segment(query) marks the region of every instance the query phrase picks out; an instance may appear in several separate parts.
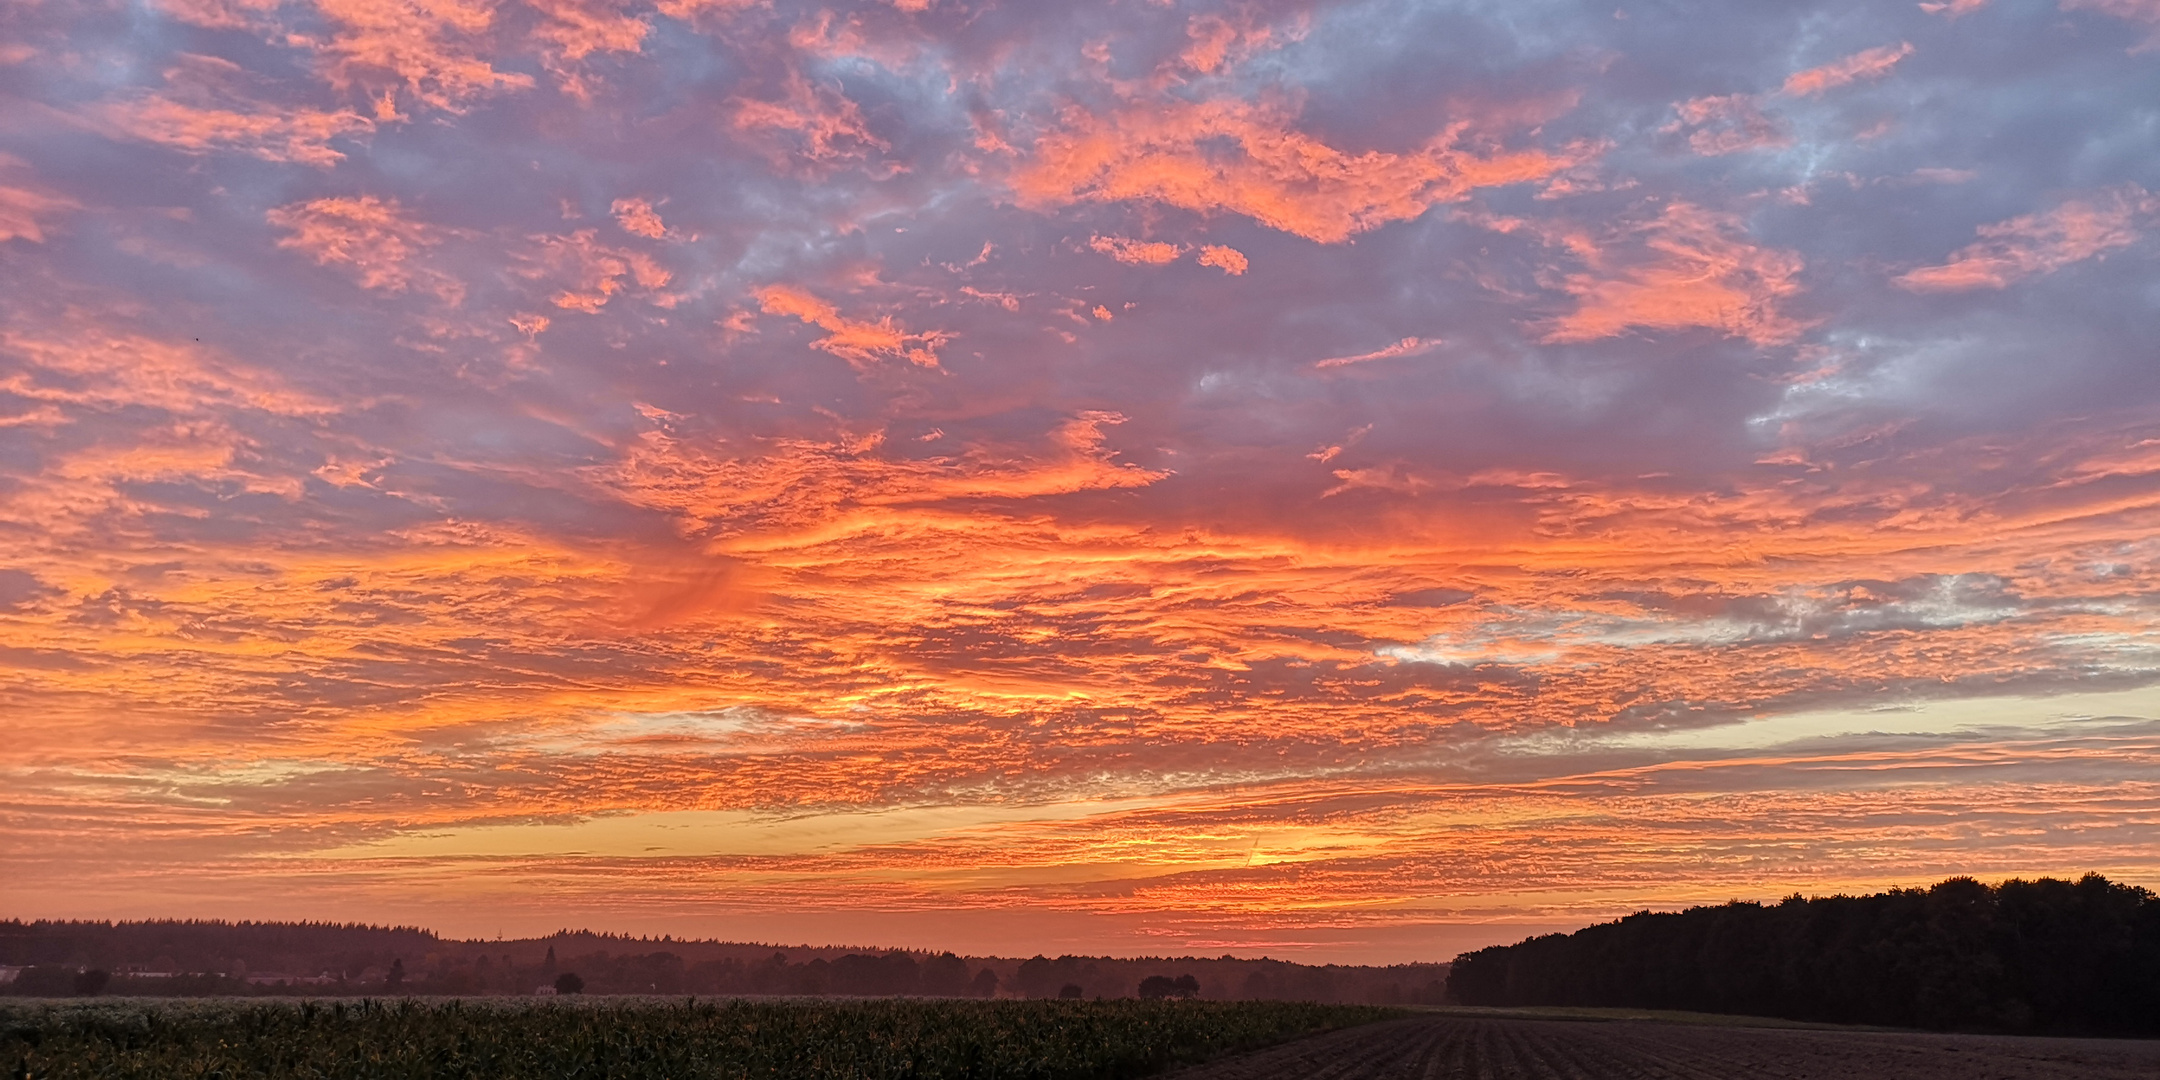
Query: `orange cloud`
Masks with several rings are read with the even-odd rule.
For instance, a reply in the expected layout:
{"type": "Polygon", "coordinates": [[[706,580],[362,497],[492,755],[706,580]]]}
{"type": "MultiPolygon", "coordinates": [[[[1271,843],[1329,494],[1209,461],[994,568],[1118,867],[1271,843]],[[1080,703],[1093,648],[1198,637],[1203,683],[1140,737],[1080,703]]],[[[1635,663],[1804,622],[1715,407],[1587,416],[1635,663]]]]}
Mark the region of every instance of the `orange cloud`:
{"type": "Polygon", "coordinates": [[[450,305],[462,299],[463,284],[443,273],[410,265],[422,249],[441,243],[442,231],[405,214],[396,201],[369,196],[324,198],[272,209],[266,215],[268,222],[292,232],[277,242],[279,247],[298,250],[312,257],[318,265],[342,264],[351,267],[363,288],[400,292],[417,282],[450,305]]]}
{"type": "MultiPolygon", "coordinates": [[[[0,185],[0,242],[18,238],[41,244],[45,238],[45,221],[79,207],[80,203],[69,197],[26,188],[0,185]]],[[[0,154],[0,165],[8,164],[10,159],[0,154]]]]}
{"type": "Polygon", "coordinates": [[[1701,155],[1719,155],[1752,149],[1777,147],[1789,144],[1791,138],[1781,123],[1763,113],[1756,98],[1751,95],[1736,94],[1693,99],[1675,106],[1676,119],[1659,129],[1668,134],[1685,132],[1690,148],[1701,155]]]}
{"type": "Polygon", "coordinates": [[[728,15],[766,4],[770,0],[660,0],[655,9],[669,17],[688,21],[708,13],[728,15]]]}
{"type": "Polygon", "coordinates": [[[526,257],[526,266],[518,272],[525,277],[568,281],[548,298],[557,307],[595,315],[631,282],[646,291],[662,289],[672,280],[672,273],[645,253],[607,246],[596,240],[597,230],[583,229],[566,236],[535,236],[537,251],[526,257]]]}
{"type": "Polygon", "coordinates": [[[1291,115],[1279,107],[1234,100],[1138,103],[1106,115],[1070,108],[1057,127],[1037,141],[1025,165],[1010,178],[1020,206],[1041,210],[1087,201],[1152,201],[1199,212],[1229,212],[1316,242],[1336,243],[1390,222],[1415,218],[1437,203],[1459,199],[1477,188],[1541,179],[1579,161],[1587,152],[1523,151],[1482,156],[1455,144],[1465,124],[1458,123],[1417,151],[1400,154],[1377,151],[1347,154],[1290,128],[1291,115]]]}
{"type": "Polygon", "coordinates": [[[0,336],[0,346],[35,370],[30,378],[18,377],[0,385],[35,400],[100,409],[140,405],[187,417],[209,417],[229,408],[287,417],[318,417],[336,411],[321,400],[291,387],[282,379],[199,343],[167,341],[76,319],[59,325],[15,328],[0,336]],[[36,373],[63,377],[45,382],[36,373]]]}
{"type": "Polygon", "coordinates": [[[1886,74],[1901,60],[1912,53],[1913,47],[1909,42],[1895,46],[1886,46],[1868,49],[1829,64],[1798,72],[1788,77],[1781,89],[1783,93],[1796,96],[1814,95],[1863,79],[1878,78],[1886,74]]]}
{"type": "Polygon", "coordinates": [[[839,356],[860,370],[870,368],[883,359],[904,359],[921,367],[939,368],[936,352],[950,337],[941,331],[910,332],[897,325],[889,314],[872,323],[847,319],[832,305],[803,290],[782,284],[759,289],[755,294],[765,313],[793,317],[828,332],[828,336],[812,342],[812,346],[839,356]]]}
{"type": "Polygon", "coordinates": [[[667,234],[665,225],[657,211],[649,201],[642,198],[629,197],[615,200],[610,208],[619,226],[628,232],[653,239],[664,239],[667,234]]]}
{"type": "Polygon", "coordinates": [[[1572,237],[1589,269],[1564,274],[1559,285],[1579,301],[1575,311],[1547,322],[1541,340],[1556,343],[1580,342],[1615,336],[1635,328],[1672,330],[1705,327],[1761,345],[1786,344],[1797,337],[1807,325],[1782,313],[1781,303],[1801,290],[1795,278],[1805,265],[1797,253],[1758,247],[1747,240],[1739,218],[1674,201],[1652,221],[1610,239],[1585,245],[1580,235],[1572,237]]]}
{"type": "Polygon", "coordinates": [[[193,106],[158,95],[97,108],[92,115],[100,126],[112,132],[198,154],[224,149],[237,150],[265,160],[329,168],[346,156],[330,146],[332,139],[372,132],[374,122],[351,111],[328,112],[314,109],[259,106],[260,111],[193,106]]]}
{"type": "Polygon", "coordinates": [[[153,0],[152,7],[183,22],[214,29],[258,29],[264,25],[268,17],[282,4],[283,0],[153,0]]]}
{"type": "Polygon", "coordinates": [[[787,137],[783,143],[766,144],[777,165],[785,163],[790,155],[821,165],[866,158],[871,150],[889,149],[889,144],[869,131],[857,104],[834,88],[809,81],[798,71],[789,71],[782,99],[771,101],[735,99],[730,123],[738,133],[787,137]]]}
{"type": "Polygon", "coordinates": [[[1412,336],[1403,338],[1397,343],[1366,353],[1331,357],[1314,363],[1315,369],[1327,369],[1371,361],[1423,354],[1444,343],[1439,339],[1429,339],[1412,336]]]}
{"type": "Polygon", "coordinates": [[[1246,256],[1236,249],[1225,246],[1204,245],[1196,259],[1200,265],[1220,268],[1226,275],[1237,276],[1242,275],[1249,267],[1249,262],[1246,256]]]}
{"type": "Polygon", "coordinates": [[[1432,479],[1418,474],[1409,464],[1400,461],[1371,467],[1333,470],[1332,474],[1339,483],[1321,492],[1321,498],[1329,498],[1356,490],[1371,490],[1414,496],[1435,490],[1438,486],[1432,479]]]}
{"type": "MultiPolygon", "coordinates": [[[[400,87],[424,104],[451,110],[488,91],[531,87],[531,76],[496,70],[482,52],[481,36],[492,27],[497,0],[314,0],[318,10],[333,23],[335,33],[317,46],[325,56],[325,74],[336,87],[366,89],[371,97],[382,96],[400,87]]],[[[394,114],[394,108],[386,104],[378,109],[394,114]]]]}
{"type": "Polygon", "coordinates": [[[619,0],[524,0],[527,4],[545,16],[545,20],[533,33],[545,45],[543,57],[550,71],[555,74],[566,92],[583,100],[591,95],[585,76],[575,64],[595,52],[639,53],[650,27],[644,20],[623,11],[619,0]]]}
{"type": "Polygon", "coordinates": [[[1187,25],[1188,46],[1179,54],[1178,61],[1186,67],[1204,74],[1213,74],[1235,55],[1248,54],[1263,48],[1269,43],[1272,33],[1270,27],[1253,25],[1248,21],[1234,23],[1220,14],[1205,13],[1191,16],[1187,25]]]}
{"type": "Polygon", "coordinates": [[[2069,200],[2050,210],[1978,227],[1980,240],[1954,253],[1947,263],[1912,270],[1894,279],[1901,287],[1918,292],[1945,292],[1987,288],[2000,289],[2025,278],[2047,273],[2133,243],[2141,237],[2140,225],[2160,211],[2160,200],[2136,185],[2124,185],[2088,198],[2069,200]]]}
{"type": "MultiPolygon", "coordinates": [[[[1659,129],[1666,134],[1685,134],[1690,148],[1696,153],[1708,156],[1789,145],[1791,138],[1783,122],[1762,112],[1763,97],[1751,94],[1732,94],[1695,98],[1675,105],[1675,119],[1659,129]]],[[[1793,74],[1784,83],[1779,93],[1792,96],[1812,96],[1862,79],[1881,77],[1914,49],[1908,42],[1897,46],[1868,49],[1835,62],[1793,74]]]]}
{"type": "Polygon", "coordinates": [[[1122,237],[1097,235],[1091,238],[1090,247],[1095,251],[1109,255],[1119,262],[1140,265],[1162,265],[1173,261],[1183,252],[1179,246],[1165,242],[1136,240],[1122,237]]]}

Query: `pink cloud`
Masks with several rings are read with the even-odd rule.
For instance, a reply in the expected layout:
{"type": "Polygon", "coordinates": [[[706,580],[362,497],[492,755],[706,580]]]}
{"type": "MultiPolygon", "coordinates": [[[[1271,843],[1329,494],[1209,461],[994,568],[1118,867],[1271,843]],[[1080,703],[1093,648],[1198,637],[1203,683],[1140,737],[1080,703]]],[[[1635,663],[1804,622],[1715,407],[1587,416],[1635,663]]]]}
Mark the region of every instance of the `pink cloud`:
{"type": "Polygon", "coordinates": [[[2061,10],[2087,10],[2131,21],[2151,24],[2154,28],[2145,40],[2131,48],[2131,52],[2141,52],[2160,47],[2160,0],[2061,0],[2061,10]]]}
{"type": "Polygon", "coordinates": [[[1172,101],[1140,103],[1103,115],[1074,107],[1041,139],[1011,181],[1021,206],[1042,211],[1085,201],[1146,201],[1197,211],[1234,213],[1278,230],[1324,243],[1337,243],[1390,222],[1415,218],[1437,203],[1459,200],[1475,189],[1545,178],[1583,159],[1586,150],[1479,153],[1456,144],[1466,122],[1458,123],[1414,152],[1344,152],[1291,128],[1287,111],[1265,103],[1218,99],[1198,102],[1172,101]]]}
{"type": "Polygon", "coordinates": [[[329,169],[346,155],[331,146],[332,140],[373,131],[373,122],[353,112],[259,106],[260,111],[194,106],[160,95],[99,107],[91,114],[98,126],[118,134],[199,154],[232,149],[267,161],[295,163],[329,169]]]}
{"type": "Polygon", "coordinates": [[[1156,241],[1145,241],[1122,237],[1097,235],[1090,238],[1089,246],[1093,251],[1109,255],[1119,262],[1138,265],[1162,265],[1174,261],[1183,251],[1178,245],[1156,241]]]}
{"type": "Polygon", "coordinates": [[[1941,14],[1954,19],[1978,10],[1985,6],[1988,0],[1942,0],[1938,2],[1926,0],[1918,5],[1922,11],[1932,14],[1941,14]]]}
{"type": "Polygon", "coordinates": [[[1269,44],[1273,32],[1266,26],[1256,26],[1248,19],[1235,21],[1217,13],[1200,13],[1189,18],[1186,31],[1190,44],[1179,54],[1178,61],[1191,70],[1205,74],[1216,73],[1228,61],[1264,48],[1269,44]]]}
{"type": "Polygon", "coordinates": [[[620,227],[631,233],[653,239],[664,239],[667,234],[666,226],[651,202],[642,198],[628,197],[615,200],[611,207],[611,211],[620,227]]]}
{"type": "Polygon", "coordinates": [[[904,359],[916,365],[932,369],[940,367],[936,352],[950,337],[941,331],[911,332],[898,325],[889,314],[874,322],[847,319],[831,304],[800,288],[773,284],[756,292],[762,310],[769,314],[793,317],[828,332],[828,336],[812,342],[812,346],[843,358],[859,370],[866,369],[885,359],[904,359]]]}
{"type": "Polygon", "coordinates": [[[152,7],[180,21],[215,29],[258,29],[266,24],[270,16],[284,0],[153,0],[152,7]]]}
{"type": "Polygon", "coordinates": [[[1429,339],[1412,336],[1404,338],[1394,344],[1366,353],[1331,357],[1314,363],[1315,369],[1326,369],[1379,360],[1418,355],[1427,352],[1443,343],[1440,339],[1429,339]]]}
{"type": "Polygon", "coordinates": [[[1593,242],[1578,232],[1567,234],[1574,252],[1588,264],[1586,269],[1563,274],[1559,286],[1578,300],[1575,311],[1545,323],[1544,341],[1558,343],[1593,341],[1637,329],[1675,330],[1705,327],[1761,345],[1784,344],[1797,338],[1807,325],[1783,313],[1782,304],[1801,290],[1796,278],[1805,264],[1797,253],[1759,247],[1748,240],[1738,217],[1674,201],[1654,220],[1593,242]]]}
{"type": "Polygon", "coordinates": [[[1196,261],[1201,265],[1219,268],[1227,275],[1236,276],[1244,274],[1249,267],[1249,260],[1243,253],[1231,247],[1216,245],[1205,245],[1201,249],[1196,261]]]}
{"type": "Polygon", "coordinates": [[[738,133],[766,136],[764,147],[780,166],[792,156],[820,165],[866,158],[871,150],[889,150],[889,143],[869,131],[858,105],[832,86],[814,83],[797,71],[790,71],[783,87],[783,96],[775,100],[735,99],[730,123],[738,133]]]}
{"type": "Polygon", "coordinates": [[[1417,473],[1408,463],[1398,461],[1372,467],[1333,470],[1332,474],[1338,482],[1322,492],[1321,498],[1328,498],[1354,491],[1367,490],[1412,496],[1420,495],[1435,490],[1438,486],[1434,481],[1417,473]]]}
{"type": "Polygon", "coordinates": [[[496,0],[314,0],[318,10],[335,25],[334,34],[317,45],[325,58],[325,74],[336,87],[358,89],[382,100],[377,112],[396,115],[392,97],[399,87],[424,104],[455,110],[473,98],[490,91],[531,87],[531,76],[496,70],[484,52],[486,44],[482,37],[492,26],[497,10],[496,0]]]}
{"type": "Polygon", "coordinates": [[[671,272],[645,253],[608,246],[597,241],[597,230],[583,229],[566,236],[535,236],[536,251],[526,257],[521,276],[558,282],[560,286],[548,298],[556,308],[598,314],[615,296],[634,285],[647,292],[664,288],[672,278],[671,272]]]}
{"type": "Polygon", "coordinates": [[[691,20],[706,14],[731,15],[753,8],[767,5],[771,0],[660,0],[655,9],[662,14],[672,18],[691,20]]]}
{"type": "Polygon", "coordinates": [[[1659,129],[1668,134],[1685,132],[1690,148],[1700,155],[1713,156],[1753,149],[1782,147],[1791,142],[1783,123],[1762,113],[1758,100],[1753,95],[1735,94],[1694,99],[1675,105],[1676,119],[1659,129]]]}
{"type": "Polygon", "coordinates": [[[1945,292],[1987,288],[2000,289],[2024,278],[2044,274],[2134,243],[2142,234],[2139,226],[2160,211],[2160,200],[2137,185],[2125,185],[2085,198],[2069,200],[2050,210],[1978,227],[1979,240],[1952,254],[1947,262],[1906,272],[1895,279],[1900,286],[1916,292],[1945,292]]]}
{"type": "Polygon", "coordinates": [[[1796,96],[1814,95],[1864,79],[1879,78],[1886,74],[1901,60],[1912,53],[1913,47],[1909,42],[1868,49],[1828,64],[1798,72],[1788,77],[1781,89],[1783,93],[1796,96]]]}
{"type": "MultiPolygon", "coordinates": [[[[1691,149],[1701,155],[1714,156],[1746,150],[1786,146],[1792,141],[1784,122],[1763,112],[1764,97],[1751,94],[1732,94],[1696,98],[1675,105],[1675,119],[1659,129],[1666,134],[1684,133],[1691,149]]],[[[1868,49],[1832,63],[1798,72],[1787,78],[1778,93],[1790,96],[1812,96],[1863,79],[1881,77],[1914,49],[1908,42],[1897,46],[1868,49]]]]}
{"type": "MultiPolygon", "coordinates": [[[[41,244],[46,238],[45,230],[51,220],[81,206],[76,199],[41,188],[0,184],[0,242],[18,238],[41,244]]],[[[17,160],[0,153],[0,169],[11,170],[21,164],[17,160]]]]}
{"type": "Polygon", "coordinates": [[[595,52],[639,53],[650,27],[644,20],[625,12],[617,0],[524,0],[546,18],[533,34],[544,43],[543,59],[566,93],[585,101],[592,96],[587,76],[577,63],[595,52]]]}
{"type": "Polygon", "coordinates": [[[454,305],[463,297],[463,285],[445,273],[412,265],[422,249],[442,243],[443,232],[406,214],[394,199],[363,196],[319,199],[276,208],[266,214],[268,222],[291,232],[277,242],[279,247],[302,251],[320,264],[349,266],[363,288],[400,292],[416,284],[454,305]]]}

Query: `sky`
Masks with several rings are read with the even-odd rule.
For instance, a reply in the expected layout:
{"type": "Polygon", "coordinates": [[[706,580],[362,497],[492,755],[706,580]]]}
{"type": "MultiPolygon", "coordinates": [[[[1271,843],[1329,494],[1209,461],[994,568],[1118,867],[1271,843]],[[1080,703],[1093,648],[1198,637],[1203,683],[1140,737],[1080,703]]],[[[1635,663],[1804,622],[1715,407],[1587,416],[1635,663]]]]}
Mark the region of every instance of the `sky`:
{"type": "Polygon", "coordinates": [[[1316,0],[14,0],[0,26],[0,916],[295,918],[415,924],[466,937],[592,930],[1011,954],[1227,954],[1354,962],[1417,961],[1648,908],[2084,871],[2160,887],[2160,1],[1734,2],[1316,0]]]}

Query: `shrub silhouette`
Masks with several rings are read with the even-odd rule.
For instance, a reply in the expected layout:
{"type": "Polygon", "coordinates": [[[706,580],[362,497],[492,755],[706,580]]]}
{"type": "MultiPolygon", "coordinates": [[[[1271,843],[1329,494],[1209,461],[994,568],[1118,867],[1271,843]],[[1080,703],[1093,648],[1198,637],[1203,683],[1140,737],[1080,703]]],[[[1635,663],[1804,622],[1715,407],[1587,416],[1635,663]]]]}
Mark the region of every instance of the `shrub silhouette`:
{"type": "Polygon", "coordinates": [[[554,987],[559,994],[580,994],[584,988],[584,980],[574,972],[565,972],[557,976],[553,983],[554,987]]]}

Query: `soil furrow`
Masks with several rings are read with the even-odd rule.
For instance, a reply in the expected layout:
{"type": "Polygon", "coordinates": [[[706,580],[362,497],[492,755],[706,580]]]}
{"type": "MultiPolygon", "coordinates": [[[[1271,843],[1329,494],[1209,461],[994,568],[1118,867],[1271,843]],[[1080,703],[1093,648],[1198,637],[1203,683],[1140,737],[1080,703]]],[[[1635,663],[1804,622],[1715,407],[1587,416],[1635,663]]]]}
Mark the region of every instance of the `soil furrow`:
{"type": "Polygon", "coordinates": [[[1710,1026],[1635,1020],[1601,1022],[1437,1015],[1332,1033],[1181,1072],[1177,1080],[1847,1080],[2153,1080],[2160,1077],[2160,1041],[2054,1039],[1710,1026]]]}

